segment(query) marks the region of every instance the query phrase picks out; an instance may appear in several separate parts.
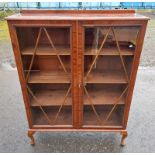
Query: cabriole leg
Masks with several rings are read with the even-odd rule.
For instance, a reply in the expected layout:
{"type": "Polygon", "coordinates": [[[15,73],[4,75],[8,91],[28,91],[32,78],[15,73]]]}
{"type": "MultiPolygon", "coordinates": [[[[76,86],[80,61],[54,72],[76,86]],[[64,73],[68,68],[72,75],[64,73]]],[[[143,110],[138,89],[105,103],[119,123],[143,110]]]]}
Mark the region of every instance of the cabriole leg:
{"type": "Polygon", "coordinates": [[[33,135],[35,132],[36,131],[32,131],[28,130],[28,135],[27,133],[28,136],[31,140],[30,144],[33,145],[35,145],[35,141],[33,135]]]}
{"type": "Polygon", "coordinates": [[[125,139],[128,135],[127,131],[122,131],[121,133],[122,137],[121,140],[121,144],[119,145],[124,146],[125,144],[125,139]]]}

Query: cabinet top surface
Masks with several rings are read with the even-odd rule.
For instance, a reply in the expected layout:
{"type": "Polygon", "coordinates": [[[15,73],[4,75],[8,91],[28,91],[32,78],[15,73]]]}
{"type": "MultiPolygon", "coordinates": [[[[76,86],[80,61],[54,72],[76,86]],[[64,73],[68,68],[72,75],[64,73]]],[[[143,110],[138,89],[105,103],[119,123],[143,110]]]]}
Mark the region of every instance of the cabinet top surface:
{"type": "Polygon", "coordinates": [[[16,14],[6,17],[6,20],[149,20],[149,18],[140,14],[135,13],[135,11],[133,10],[21,10],[20,13],[16,14]]]}

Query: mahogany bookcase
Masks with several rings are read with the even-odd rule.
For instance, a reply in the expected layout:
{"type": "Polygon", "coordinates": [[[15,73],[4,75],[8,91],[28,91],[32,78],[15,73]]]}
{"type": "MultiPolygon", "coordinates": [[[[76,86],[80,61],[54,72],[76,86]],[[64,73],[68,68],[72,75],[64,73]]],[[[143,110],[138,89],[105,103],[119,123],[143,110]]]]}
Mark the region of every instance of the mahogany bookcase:
{"type": "Polygon", "coordinates": [[[29,126],[28,135],[31,139],[31,144],[35,144],[33,135],[35,132],[54,131],[79,131],[114,132],[120,132],[122,136],[121,145],[124,145],[124,140],[127,136],[127,131],[126,129],[133,91],[145,34],[148,18],[142,15],[138,14],[133,10],[44,10],[23,10],[18,14],[13,15],[6,18],[7,20],[15,58],[19,77],[25,106],[29,126]]]}

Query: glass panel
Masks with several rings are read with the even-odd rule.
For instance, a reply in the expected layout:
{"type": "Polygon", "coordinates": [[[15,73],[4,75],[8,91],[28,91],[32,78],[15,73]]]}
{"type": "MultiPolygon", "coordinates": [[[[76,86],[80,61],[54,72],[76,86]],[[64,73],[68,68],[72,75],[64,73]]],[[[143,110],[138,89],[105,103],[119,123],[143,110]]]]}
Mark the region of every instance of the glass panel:
{"type": "Polygon", "coordinates": [[[29,93],[29,97],[32,114],[33,120],[33,125],[47,125],[52,126],[57,125],[62,126],[68,125],[72,125],[72,111],[71,78],[71,63],[70,28],[68,27],[63,28],[51,27],[18,27],[17,32],[23,65],[24,72],[27,83],[27,89],[29,93]]]}
{"type": "Polygon", "coordinates": [[[64,28],[57,28],[45,27],[40,30],[40,27],[23,27],[21,28],[19,27],[15,30],[17,30],[18,40],[19,38],[20,49],[22,53],[22,55],[32,55],[34,50],[37,39],[39,34],[39,30],[41,31],[40,33],[40,37],[39,42],[37,48],[37,55],[55,55],[56,53],[55,49],[56,49],[58,54],[61,55],[70,55],[71,50],[70,47],[70,28],[66,27],[64,28]],[[52,46],[50,42],[52,42],[53,45],[52,46]],[[50,37],[50,41],[49,39],[50,37]]]}
{"type": "Polygon", "coordinates": [[[128,84],[130,76],[131,68],[135,52],[137,36],[139,31],[139,27],[124,26],[106,27],[99,26],[97,27],[85,27],[85,42],[84,65],[84,84],[85,82],[84,89],[84,111],[83,126],[108,127],[114,128],[122,126],[123,118],[123,113],[125,105],[125,99],[128,88],[128,84]]]}
{"type": "Polygon", "coordinates": [[[138,26],[136,27],[129,26],[127,27],[119,26],[117,27],[111,27],[110,30],[109,29],[109,27],[97,27],[85,28],[85,55],[95,55],[101,46],[102,42],[103,43],[105,36],[106,38],[106,40],[102,49],[100,55],[118,55],[116,41],[115,37],[112,30],[113,29],[115,33],[117,40],[118,40],[122,55],[133,55],[135,50],[137,36],[139,31],[139,27],[138,26]],[[109,30],[109,34],[108,31],[108,29],[109,30]],[[107,34],[107,38],[106,36],[107,34]]]}

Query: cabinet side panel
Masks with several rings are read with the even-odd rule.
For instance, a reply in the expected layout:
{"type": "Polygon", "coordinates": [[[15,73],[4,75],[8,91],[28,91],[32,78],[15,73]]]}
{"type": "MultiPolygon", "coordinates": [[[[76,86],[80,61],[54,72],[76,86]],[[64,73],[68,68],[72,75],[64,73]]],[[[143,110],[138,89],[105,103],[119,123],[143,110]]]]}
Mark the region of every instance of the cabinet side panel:
{"type": "Polygon", "coordinates": [[[127,126],[128,119],[130,108],[131,102],[134,88],[135,84],[136,77],[139,64],[139,62],[140,58],[143,45],[145,33],[146,31],[147,21],[143,21],[145,22],[142,22],[142,24],[137,40],[138,38],[137,43],[136,52],[134,57],[133,64],[131,70],[131,75],[129,85],[128,91],[126,99],[126,104],[124,113],[123,126],[125,129],[127,126]]]}
{"type": "Polygon", "coordinates": [[[29,128],[32,128],[32,119],[29,103],[29,99],[27,90],[26,86],[26,82],[25,79],[22,65],[22,61],[20,53],[18,41],[16,32],[15,27],[14,28],[10,22],[8,22],[8,25],[11,39],[12,45],[13,50],[15,59],[18,72],[18,74],[20,82],[22,92],[25,108],[28,121],[29,124],[29,128]]]}

